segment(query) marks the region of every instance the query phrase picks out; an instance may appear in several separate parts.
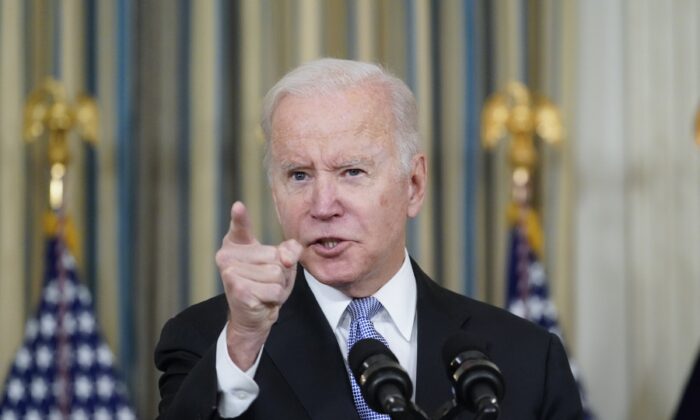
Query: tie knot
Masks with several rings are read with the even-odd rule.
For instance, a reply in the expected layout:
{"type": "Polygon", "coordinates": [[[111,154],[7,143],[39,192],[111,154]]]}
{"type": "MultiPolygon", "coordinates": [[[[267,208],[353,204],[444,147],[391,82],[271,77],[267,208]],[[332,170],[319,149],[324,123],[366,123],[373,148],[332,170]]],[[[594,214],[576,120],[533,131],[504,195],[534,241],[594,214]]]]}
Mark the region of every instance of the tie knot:
{"type": "Polygon", "coordinates": [[[381,310],[382,306],[380,302],[373,296],[363,298],[355,299],[354,298],[348,307],[352,320],[355,321],[363,319],[369,320],[381,310]]]}

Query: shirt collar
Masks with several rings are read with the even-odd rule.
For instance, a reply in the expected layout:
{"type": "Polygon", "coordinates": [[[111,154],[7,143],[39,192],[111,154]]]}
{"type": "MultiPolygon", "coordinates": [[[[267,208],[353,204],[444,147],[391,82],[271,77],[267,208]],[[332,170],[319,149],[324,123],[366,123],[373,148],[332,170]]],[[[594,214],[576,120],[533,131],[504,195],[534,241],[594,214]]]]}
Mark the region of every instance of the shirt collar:
{"type": "MultiPolygon", "coordinates": [[[[401,334],[406,340],[410,340],[414,323],[416,308],[416,284],[408,253],[405,249],[405,257],[402,265],[396,274],[374,294],[389,315],[401,334]]],[[[338,326],[345,311],[352,299],[340,291],[317,280],[305,269],[304,273],[310,288],[329,323],[334,329],[338,326]]]]}

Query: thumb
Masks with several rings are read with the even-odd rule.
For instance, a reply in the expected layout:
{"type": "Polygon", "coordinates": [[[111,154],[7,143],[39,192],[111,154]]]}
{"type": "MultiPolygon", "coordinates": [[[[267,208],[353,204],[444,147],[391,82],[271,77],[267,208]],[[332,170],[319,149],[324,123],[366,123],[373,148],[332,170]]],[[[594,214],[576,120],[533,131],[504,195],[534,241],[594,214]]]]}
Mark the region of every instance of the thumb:
{"type": "Polygon", "coordinates": [[[293,238],[282,243],[278,247],[280,261],[282,264],[286,279],[285,290],[286,288],[290,292],[294,284],[297,272],[297,263],[299,260],[303,251],[303,246],[293,238]]]}
{"type": "Polygon", "coordinates": [[[280,257],[280,261],[283,265],[287,269],[291,268],[295,266],[299,260],[303,251],[303,247],[296,239],[290,239],[286,241],[281,243],[278,247],[280,257]]]}
{"type": "Polygon", "coordinates": [[[251,231],[251,225],[247,210],[244,204],[240,201],[236,201],[231,208],[231,221],[228,233],[225,238],[229,241],[236,244],[252,244],[259,243],[251,231]]]}

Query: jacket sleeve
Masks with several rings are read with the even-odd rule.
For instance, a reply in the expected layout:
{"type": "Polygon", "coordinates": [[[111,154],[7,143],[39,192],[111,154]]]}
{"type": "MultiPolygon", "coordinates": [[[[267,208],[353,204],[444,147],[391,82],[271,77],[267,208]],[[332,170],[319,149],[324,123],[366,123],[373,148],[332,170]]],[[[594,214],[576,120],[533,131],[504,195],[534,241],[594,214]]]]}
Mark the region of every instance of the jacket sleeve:
{"type": "Polygon", "coordinates": [[[156,367],[163,372],[159,380],[159,388],[161,399],[158,409],[160,419],[218,419],[218,393],[215,363],[216,359],[216,340],[206,340],[201,337],[197,329],[190,325],[184,320],[175,317],[167,322],[163,328],[154,356],[156,367]]]}
{"type": "Polygon", "coordinates": [[[568,359],[566,353],[560,340],[556,335],[550,333],[550,336],[546,370],[544,400],[542,406],[542,413],[540,418],[545,419],[574,419],[576,420],[583,419],[583,413],[580,394],[578,387],[573,377],[568,359]]]}

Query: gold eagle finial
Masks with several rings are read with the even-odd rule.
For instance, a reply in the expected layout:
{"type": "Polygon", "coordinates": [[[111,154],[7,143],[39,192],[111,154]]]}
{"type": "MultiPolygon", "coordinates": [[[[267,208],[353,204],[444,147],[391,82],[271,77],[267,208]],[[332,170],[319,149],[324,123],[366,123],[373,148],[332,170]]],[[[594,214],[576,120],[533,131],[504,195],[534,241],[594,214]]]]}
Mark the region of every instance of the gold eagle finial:
{"type": "Polygon", "coordinates": [[[69,132],[75,128],[83,139],[91,143],[96,143],[99,129],[98,108],[96,103],[93,99],[83,95],[79,95],[74,104],[68,102],[66,92],[62,84],[52,78],[47,78],[44,83],[29,95],[24,108],[24,117],[23,134],[26,141],[31,143],[44,134],[48,132],[48,154],[50,165],[51,180],[49,189],[51,209],[56,210],[62,209],[63,203],[63,181],[70,159],[67,137],[69,132]]]}

